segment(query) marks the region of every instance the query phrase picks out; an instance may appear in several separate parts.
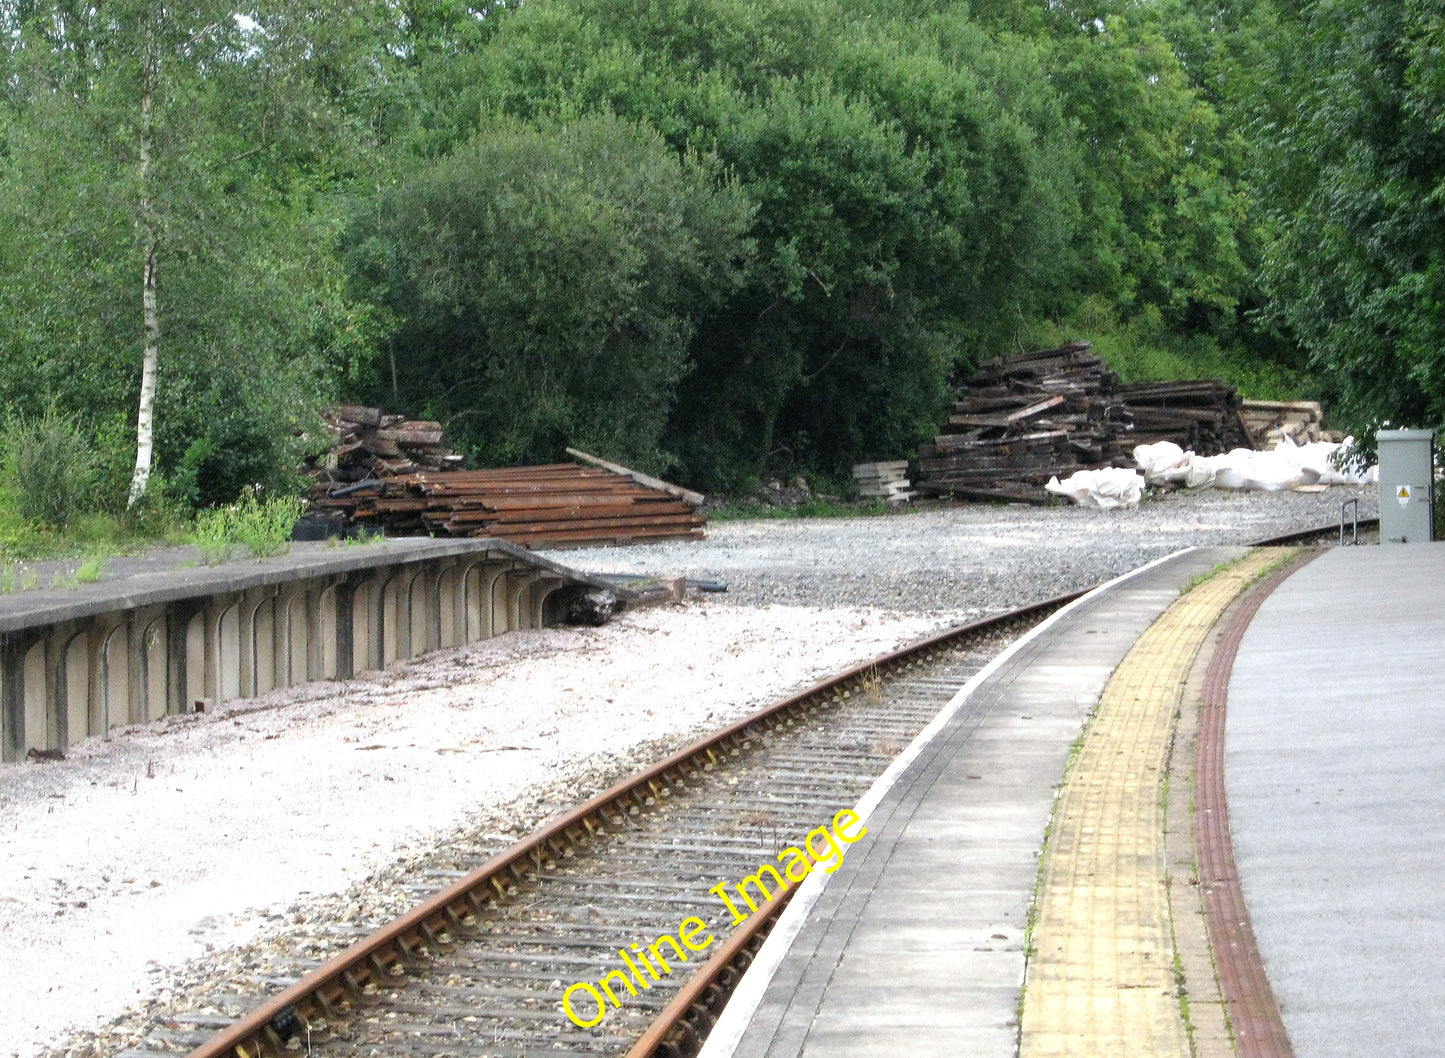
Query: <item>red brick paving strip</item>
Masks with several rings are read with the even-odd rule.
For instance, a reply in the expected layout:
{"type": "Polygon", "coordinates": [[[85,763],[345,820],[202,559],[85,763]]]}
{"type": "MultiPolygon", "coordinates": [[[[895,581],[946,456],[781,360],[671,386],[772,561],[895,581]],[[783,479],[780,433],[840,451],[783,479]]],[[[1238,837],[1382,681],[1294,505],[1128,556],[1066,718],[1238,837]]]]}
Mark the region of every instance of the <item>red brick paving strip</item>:
{"type": "Polygon", "coordinates": [[[1225,726],[1228,684],[1238,647],[1256,611],[1274,588],[1320,552],[1313,549],[1273,572],[1246,594],[1208,664],[1203,685],[1196,763],[1196,835],[1200,884],[1220,986],[1225,998],[1240,1058],[1294,1058],[1294,1054],[1262,962],[1237,873],[1230,833],[1224,772],[1225,726]]]}

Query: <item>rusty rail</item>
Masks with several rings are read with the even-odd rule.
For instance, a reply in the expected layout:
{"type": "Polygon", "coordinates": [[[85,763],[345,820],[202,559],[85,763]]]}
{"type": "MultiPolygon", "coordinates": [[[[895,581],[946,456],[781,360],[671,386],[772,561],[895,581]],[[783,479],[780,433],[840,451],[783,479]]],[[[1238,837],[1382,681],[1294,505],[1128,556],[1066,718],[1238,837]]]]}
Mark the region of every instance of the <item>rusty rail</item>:
{"type": "MultiPolygon", "coordinates": [[[[1334,522],[1312,528],[1285,533],[1252,542],[1249,546],[1261,547],[1290,545],[1308,542],[1315,537],[1334,536],[1339,528],[1334,522]]],[[[1372,528],[1378,529],[1379,519],[1375,517],[1358,519],[1356,528],[1362,527],[1368,530],[1372,528]]]]}
{"type": "Polygon", "coordinates": [[[957,627],[854,667],[742,719],[690,745],[559,816],[464,877],[306,975],[191,1052],[189,1058],[258,1058],[268,1052],[280,1052],[288,1039],[304,1035],[311,1017],[333,1018],[339,1005],[360,1003],[368,987],[379,989],[396,970],[421,952],[440,952],[455,935],[471,932],[468,920],[479,921],[489,905],[503,905],[524,883],[655,800],[669,796],[672,787],[720,762],[732,747],[789,722],[795,714],[811,712],[830,699],[842,700],[866,690],[880,676],[926,662],[958,642],[1016,621],[1040,617],[1086,593],[1079,590],[957,627]]]}
{"type": "MultiPolygon", "coordinates": [[[[358,1005],[369,988],[377,989],[420,952],[440,952],[456,935],[468,933],[490,906],[504,904],[528,881],[656,800],[670,796],[671,789],[722,761],[730,749],[824,705],[866,691],[881,676],[923,663],[958,642],[1008,624],[1044,615],[1087,593],[1078,590],[954,628],[856,666],[763,709],[693,743],[561,815],[375,933],[368,936],[267,1001],[190,1053],[189,1058],[254,1058],[284,1049],[287,1039],[303,1035],[312,1017],[334,1018],[340,1004],[358,1005]]],[[[652,1041],[650,1053],[633,1048],[629,1058],[645,1053],[663,1058],[696,1052],[685,1042],[689,1034],[700,1040],[708,1029],[700,1023],[713,1016],[732,988],[719,980],[735,978],[738,960],[748,960],[785,901],[767,904],[733,934],[723,949],[694,976],[642,1039],[652,1041]]],[[[1257,541],[1252,546],[1271,546],[1334,530],[1330,525],[1257,541]]]]}
{"type": "Polygon", "coordinates": [[[647,1030],[627,1053],[626,1058],[692,1058],[698,1053],[722,1010],[797,888],[790,887],[779,892],[749,917],[728,939],[720,950],[708,960],[654,1020],[647,1030]]]}

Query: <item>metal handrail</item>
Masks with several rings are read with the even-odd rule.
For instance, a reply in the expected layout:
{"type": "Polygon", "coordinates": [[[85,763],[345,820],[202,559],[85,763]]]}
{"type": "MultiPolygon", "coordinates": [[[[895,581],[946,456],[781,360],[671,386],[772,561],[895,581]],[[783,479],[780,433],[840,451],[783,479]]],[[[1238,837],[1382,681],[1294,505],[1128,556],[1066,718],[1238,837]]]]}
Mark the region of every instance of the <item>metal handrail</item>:
{"type": "Polygon", "coordinates": [[[1353,497],[1342,502],[1339,529],[1339,546],[1345,546],[1345,516],[1346,509],[1353,505],[1353,529],[1351,545],[1358,545],[1359,511],[1359,497],[1353,497]]]}

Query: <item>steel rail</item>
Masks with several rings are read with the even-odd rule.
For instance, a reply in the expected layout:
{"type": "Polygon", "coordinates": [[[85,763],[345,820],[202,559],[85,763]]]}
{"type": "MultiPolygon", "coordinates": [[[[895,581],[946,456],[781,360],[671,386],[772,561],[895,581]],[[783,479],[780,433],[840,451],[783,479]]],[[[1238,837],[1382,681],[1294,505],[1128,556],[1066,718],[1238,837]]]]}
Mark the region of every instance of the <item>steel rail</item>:
{"type": "Polygon", "coordinates": [[[1039,617],[1087,593],[1075,591],[956,627],[858,665],[777,702],[687,746],[560,815],[467,875],[301,978],[189,1053],[189,1058],[256,1058],[268,1052],[281,1053],[290,1039],[304,1034],[311,1018],[334,1018],[339,1005],[360,1003],[368,986],[380,989],[398,967],[414,959],[419,951],[442,952],[454,937],[472,932],[467,920],[480,921],[489,906],[502,906],[526,883],[588,843],[592,837],[608,832],[701,772],[715,767],[733,748],[821,707],[824,703],[869,690],[882,676],[927,662],[956,643],[1021,620],[1039,617]]]}
{"type": "Polygon", "coordinates": [[[790,887],[780,891],[739,926],[715,955],[705,963],[660,1013],[628,1052],[625,1058],[690,1058],[698,1053],[726,1003],[797,888],[790,887]]]}
{"type": "MultiPolygon", "coordinates": [[[[310,972],[190,1052],[189,1058],[254,1058],[284,1051],[288,1040],[303,1034],[313,1018],[333,1019],[340,1005],[360,1005],[368,987],[378,990],[420,952],[440,953],[483,918],[488,908],[504,906],[523,885],[671,792],[699,773],[714,768],[736,747],[823,706],[874,687],[881,676],[922,664],[961,641],[1048,612],[1086,594],[1082,589],[955,627],[853,667],[775,703],[689,745],[558,816],[465,876],[310,972]]],[[[748,944],[762,939],[777,914],[764,914],[770,903],[735,931],[722,951],[696,973],[643,1039],[655,1039],[651,1053],[661,1056],[696,1053],[683,1041],[705,1037],[707,1012],[727,999],[719,980],[734,978],[737,959],[750,959],[748,944]]],[[[1273,546],[1334,531],[1332,524],[1255,541],[1249,546],[1273,546]]]]}
{"type": "MultiPolygon", "coordinates": [[[[689,982],[684,993],[676,996],[629,1052],[625,1058],[690,1058],[699,1052],[707,1032],[738,982],[733,976],[736,960],[717,957],[705,964],[689,982]],[[709,997],[704,1005],[697,1000],[703,996],[709,997]],[[684,1003],[684,994],[692,1000],[684,1003]]],[[[1266,980],[1261,984],[1262,972],[1254,973],[1256,965],[1247,970],[1232,971],[1230,985],[1238,991],[1230,998],[1232,1012],[1235,1004],[1247,1004],[1250,1010],[1266,1005],[1273,1008],[1273,997],[1266,980]]],[[[1233,647],[1237,643],[1262,598],[1304,561],[1303,557],[1269,575],[1262,590],[1251,595],[1245,612],[1233,622],[1233,647]]],[[[1252,541],[1249,547],[1271,547],[1292,544],[1336,531],[1332,523],[1252,541]]],[[[733,939],[743,942],[739,935],[746,933],[749,941],[759,946],[777,915],[763,915],[764,907],[739,928],[733,939]]],[[[1226,916],[1218,913],[1210,920],[1211,930],[1221,928],[1226,916]]],[[[1223,694],[1215,689],[1220,676],[1211,667],[1210,693],[1223,694]]],[[[1228,664],[1232,664],[1234,648],[1230,647],[1224,673],[1227,681],[1228,664]]],[[[1224,876],[1232,875],[1232,856],[1229,857],[1230,870],[1221,870],[1224,876]]],[[[1222,758],[1218,786],[1222,799],[1222,758]]],[[[1378,525],[1378,519],[1365,519],[1365,524],[1378,525]]],[[[1227,830],[1223,841],[1229,856],[1227,830]]],[[[1201,861],[1208,855],[1201,845],[1201,861]]],[[[1277,1052],[1280,1058],[1287,1058],[1287,1052],[1277,1052]]],[[[780,896],[791,896],[791,889],[780,896]]],[[[1244,929],[1249,929],[1245,914],[1244,929]]],[[[1261,1058],[1270,1052],[1260,1051],[1261,1058]]],[[[1278,1021],[1277,1007],[1273,1016],[1278,1021]]]]}
{"type": "MultiPolygon", "coordinates": [[[[1252,542],[1249,546],[1256,547],[1283,546],[1305,542],[1315,537],[1328,535],[1332,537],[1338,532],[1339,527],[1338,523],[1330,523],[1312,528],[1288,532],[1252,542]]],[[[1378,529],[1379,517],[1358,519],[1358,527],[1366,529],[1378,529]]]]}

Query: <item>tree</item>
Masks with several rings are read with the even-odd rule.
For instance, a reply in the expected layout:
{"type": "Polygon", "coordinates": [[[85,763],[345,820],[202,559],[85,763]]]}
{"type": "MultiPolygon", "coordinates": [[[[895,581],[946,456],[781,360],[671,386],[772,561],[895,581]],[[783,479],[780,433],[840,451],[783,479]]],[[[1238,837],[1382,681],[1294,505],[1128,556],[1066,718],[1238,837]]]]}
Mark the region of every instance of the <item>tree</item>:
{"type": "Polygon", "coordinates": [[[561,0],[511,10],[482,49],[421,70],[430,151],[446,152],[483,116],[501,111],[526,121],[608,111],[658,130],[675,151],[713,153],[757,207],[751,233],[759,248],[741,287],[697,325],[667,437],[686,478],[706,487],[731,486],[772,462],[838,469],[855,459],[911,447],[937,423],[950,371],[978,355],[980,343],[1005,337],[1034,303],[1031,280],[1045,281],[1070,226],[1070,150],[1036,50],[1016,42],[1000,43],[952,11],[918,20],[911,4],[875,18],[872,4],[789,0],[675,0],[649,5],[561,0]]]}
{"type": "Polygon", "coordinates": [[[182,8],[141,0],[78,8],[58,0],[13,11],[1,180],[8,238],[0,241],[0,381],[7,395],[34,410],[50,395],[91,421],[106,445],[103,495],[119,490],[133,504],[146,490],[154,453],[203,500],[231,499],[243,484],[282,484],[294,432],[319,403],[327,353],[348,321],[334,260],[313,251],[329,242],[335,211],[327,196],[331,170],[319,161],[326,143],[354,140],[323,97],[297,42],[272,35],[260,21],[237,21],[230,8],[202,2],[182,8]],[[135,443],[124,456],[124,420],[131,421],[135,443]]]}
{"type": "Polygon", "coordinates": [[[1274,84],[1265,99],[1289,98],[1292,108],[1261,110],[1260,190],[1271,209],[1274,237],[1264,264],[1264,280],[1278,318],[1298,335],[1336,400],[1360,423],[1372,418],[1422,425],[1445,423],[1445,174],[1445,11],[1432,0],[1387,4],[1342,0],[1327,6],[1289,6],[1282,11],[1271,72],[1274,84]]]}
{"type": "Polygon", "coordinates": [[[672,155],[656,135],[618,118],[601,115],[534,126],[496,118],[462,146],[360,212],[347,232],[345,251],[354,291],[385,312],[384,349],[360,382],[376,400],[443,420],[450,442],[489,462],[555,461],[573,443],[655,470],[667,466],[660,439],[698,318],[734,290],[751,247],[744,235],[752,210],[706,158],[672,155]]]}

